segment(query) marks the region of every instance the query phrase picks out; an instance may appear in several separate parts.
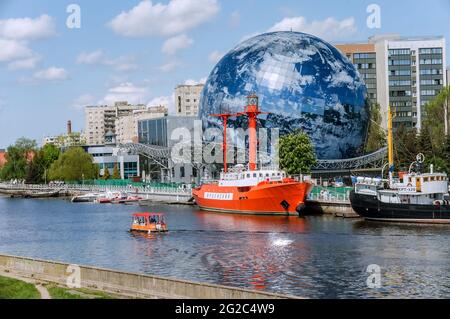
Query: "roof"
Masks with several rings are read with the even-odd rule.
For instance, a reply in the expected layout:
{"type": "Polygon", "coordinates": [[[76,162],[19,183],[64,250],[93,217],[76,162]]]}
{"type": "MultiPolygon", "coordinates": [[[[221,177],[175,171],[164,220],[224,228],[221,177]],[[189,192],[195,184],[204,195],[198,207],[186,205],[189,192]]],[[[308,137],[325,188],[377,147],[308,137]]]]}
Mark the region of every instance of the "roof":
{"type": "Polygon", "coordinates": [[[135,213],[134,212],[133,217],[141,217],[158,216],[162,216],[165,214],[159,213],[135,213]]]}

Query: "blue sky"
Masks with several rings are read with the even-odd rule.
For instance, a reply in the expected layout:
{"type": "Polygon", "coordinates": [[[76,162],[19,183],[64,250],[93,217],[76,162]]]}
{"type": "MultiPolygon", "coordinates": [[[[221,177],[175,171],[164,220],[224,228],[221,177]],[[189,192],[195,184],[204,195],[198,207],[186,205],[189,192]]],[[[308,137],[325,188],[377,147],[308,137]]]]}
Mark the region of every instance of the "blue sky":
{"type": "Polygon", "coordinates": [[[40,143],[43,137],[64,132],[67,120],[71,119],[75,130],[82,130],[84,123],[83,104],[111,103],[117,99],[148,104],[168,103],[177,84],[204,81],[220,57],[245,38],[273,29],[287,28],[314,34],[332,43],[362,41],[375,34],[397,33],[403,36],[443,35],[450,43],[450,2],[446,0],[413,1],[361,0],[318,0],[314,1],[300,0],[157,0],[151,1],[127,0],[117,1],[57,0],[0,0],[0,148],[5,148],[21,136],[35,139],[40,143]],[[68,4],[77,3],[81,10],[81,29],[71,29],[66,26],[68,4]],[[367,6],[374,3],[381,7],[381,29],[367,28],[367,6]]]}

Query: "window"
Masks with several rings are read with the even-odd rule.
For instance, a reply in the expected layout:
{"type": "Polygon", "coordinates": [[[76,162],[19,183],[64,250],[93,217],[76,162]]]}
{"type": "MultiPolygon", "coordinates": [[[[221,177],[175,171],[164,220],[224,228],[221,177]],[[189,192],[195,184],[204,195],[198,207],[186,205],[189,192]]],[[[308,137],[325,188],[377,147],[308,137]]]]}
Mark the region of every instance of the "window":
{"type": "Polygon", "coordinates": [[[419,54],[442,54],[442,48],[424,48],[419,50],[419,54]]]}
{"type": "Polygon", "coordinates": [[[410,49],[392,49],[390,50],[389,51],[389,56],[400,55],[410,55],[411,53],[410,49]]]}
{"type": "Polygon", "coordinates": [[[409,60],[403,60],[405,59],[399,60],[391,60],[390,58],[389,63],[389,65],[394,66],[406,65],[410,65],[411,64],[411,60],[407,59],[409,60]]]}

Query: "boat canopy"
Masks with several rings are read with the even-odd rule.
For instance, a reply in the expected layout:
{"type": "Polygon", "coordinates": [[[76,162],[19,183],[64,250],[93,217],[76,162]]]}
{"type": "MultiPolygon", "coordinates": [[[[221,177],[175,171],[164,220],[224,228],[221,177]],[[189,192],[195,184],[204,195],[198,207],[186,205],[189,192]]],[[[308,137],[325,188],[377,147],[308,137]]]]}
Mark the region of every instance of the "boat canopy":
{"type": "Polygon", "coordinates": [[[136,213],[131,216],[136,217],[142,217],[159,216],[164,216],[164,214],[160,213],[136,213]]]}

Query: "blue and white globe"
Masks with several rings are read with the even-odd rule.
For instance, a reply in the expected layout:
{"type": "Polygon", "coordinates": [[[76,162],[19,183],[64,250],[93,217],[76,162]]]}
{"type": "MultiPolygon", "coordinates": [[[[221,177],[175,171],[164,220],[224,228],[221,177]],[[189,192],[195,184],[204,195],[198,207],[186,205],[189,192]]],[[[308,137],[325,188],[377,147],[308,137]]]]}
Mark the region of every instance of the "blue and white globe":
{"type": "MultiPolygon", "coordinates": [[[[221,129],[220,119],[208,116],[215,113],[234,113],[241,112],[246,103],[246,97],[253,92],[259,96],[260,110],[271,113],[260,120],[260,126],[268,128],[279,128],[281,136],[300,129],[308,133],[315,146],[317,157],[321,159],[338,159],[354,157],[361,154],[367,133],[370,109],[365,85],[353,64],[334,47],[326,42],[314,36],[297,32],[273,32],[256,36],[243,42],[223,57],[213,69],[206,83],[202,94],[200,110],[204,128],[213,126],[221,129]]],[[[230,126],[235,128],[246,125],[242,118],[230,119],[230,126]]]]}

